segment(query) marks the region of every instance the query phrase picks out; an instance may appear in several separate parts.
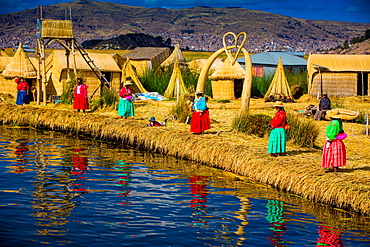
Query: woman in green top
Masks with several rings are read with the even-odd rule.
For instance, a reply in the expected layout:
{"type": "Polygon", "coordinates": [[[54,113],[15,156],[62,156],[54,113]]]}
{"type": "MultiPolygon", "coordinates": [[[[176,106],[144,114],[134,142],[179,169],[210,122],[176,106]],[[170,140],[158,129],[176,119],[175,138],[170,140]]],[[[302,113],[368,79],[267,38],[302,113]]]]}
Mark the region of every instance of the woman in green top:
{"type": "Polygon", "coordinates": [[[336,172],[338,171],[338,167],[346,166],[346,149],[344,144],[342,140],[347,136],[343,130],[343,125],[341,119],[333,116],[331,121],[326,130],[327,139],[323,149],[323,152],[321,166],[325,168],[329,168],[333,167],[333,171],[336,172]]]}

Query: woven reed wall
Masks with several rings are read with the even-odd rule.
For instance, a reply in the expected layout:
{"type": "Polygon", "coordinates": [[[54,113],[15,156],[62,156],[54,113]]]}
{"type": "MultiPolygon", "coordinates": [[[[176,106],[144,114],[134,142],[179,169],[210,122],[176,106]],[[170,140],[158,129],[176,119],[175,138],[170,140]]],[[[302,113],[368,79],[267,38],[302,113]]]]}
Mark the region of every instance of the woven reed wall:
{"type": "Polygon", "coordinates": [[[42,21],[42,25],[41,36],[45,38],[73,38],[73,22],[70,20],[55,20],[45,19],[43,20],[42,21]]]}
{"type": "Polygon", "coordinates": [[[4,94],[10,94],[14,97],[16,98],[17,94],[17,88],[16,90],[17,85],[14,81],[14,79],[9,79],[5,78],[2,76],[0,76],[0,88],[1,88],[0,92],[4,94]]]}
{"type": "Polygon", "coordinates": [[[234,94],[234,81],[232,80],[220,80],[216,81],[211,81],[212,86],[213,98],[216,99],[223,99],[225,100],[234,99],[235,95],[234,94]]]}
{"type": "MultiPolygon", "coordinates": [[[[349,73],[322,73],[322,84],[323,92],[327,92],[330,96],[342,97],[355,96],[357,95],[357,73],[353,73],[347,72],[349,73]]],[[[316,97],[320,91],[321,78],[319,74],[316,74],[313,79],[313,85],[310,91],[310,96],[316,97]]]]}

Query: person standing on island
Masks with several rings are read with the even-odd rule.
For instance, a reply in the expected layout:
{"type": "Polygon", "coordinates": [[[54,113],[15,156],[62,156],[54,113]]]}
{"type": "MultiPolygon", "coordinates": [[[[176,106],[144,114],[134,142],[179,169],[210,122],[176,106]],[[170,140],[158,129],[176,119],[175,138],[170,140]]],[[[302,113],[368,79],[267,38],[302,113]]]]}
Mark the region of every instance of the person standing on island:
{"type": "Polygon", "coordinates": [[[342,140],[344,140],[348,135],[344,133],[343,128],[342,120],[336,116],[332,116],[330,124],[327,126],[326,133],[327,139],[324,146],[323,151],[322,158],[321,167],[328,168],[333,167],[333,172],[338,172],[338,167],[346,166],[346,149],[344,144],[342,140]]]}
{"type": "Polygon", "coordinates": [[[205,130],[211,129],[209,113],[206,103],[206,99],[204,96],[203,91],[196,91],[196,96],[192,105],[192,117],[191,122],[190,131],[196,134],[200,134],[199,133],[203,134],[205,130]]]}
{"type": "Polygon", "coordinates": [[[17,84],[17,91],[18,89],[17,95],[16,104],[19,105],[29,104],[29,99],[28,94],[29,86],[28,84],[23,77],[19,77],[21,78],[16,78],[15,81],[17,84]]]}
{"type": "Polygon", "coordinates": [[[323,116],[324,115],[327,113],[325,112],[331,109],[331,102],[329,98],[327,97],[327,93],[324,92],[322,98],[320,99],[319,108],[316,112],[314,116],[314,120],[320,121],[323,116]]]}
{"type": "Polygon", "coordinates": [[[268,153],[272,156],[276,157],[277,156],[281,156],[285,155],[286,151],[286,134],[285,130],[290,125],[287,125],[286,120],[286,115],[283,104],[282,102],[277,101],[273,106],[275,107],[277,111],[275,115],[271,121],[270,122],[270,128],[272,129],[270,133],[268,144],[268,153]]]}
{"type": "Polygon", "coordinates": [[[86,109],[89,109],[89,104],[87,94],[88,96],[87,88],[88,90],[88,86],[84,84],[82,78],[77,78],[76,85],[73,95],[74,97],[73,109],[77,109],[77,110],[79,113],[81,109],[84,113],[86,109]]]}
{"type": "Polygon", "coordinates": [[[131,77],[127,77],[126,80],[124,87],[121,88],[119,95],[120,99],[118,107],[118,115],[122,117],[123,118],[127,119],[127,117],[131,117],[134,116],[134,106],[132,100],[133,102],[133,95],[132,97],[133,92],[131,88],[131,87],[133,84],[131,81],[131,77]]]}

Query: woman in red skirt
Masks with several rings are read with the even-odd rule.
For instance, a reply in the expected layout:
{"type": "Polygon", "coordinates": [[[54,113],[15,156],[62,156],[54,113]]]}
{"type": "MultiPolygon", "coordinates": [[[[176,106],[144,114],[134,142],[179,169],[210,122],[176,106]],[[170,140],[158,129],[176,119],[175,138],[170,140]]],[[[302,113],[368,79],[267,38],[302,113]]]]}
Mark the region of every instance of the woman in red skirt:
{"type": "Polygon", "coordinates": [[[192,105],[192,115],[190,131],[197,134],[201,133],[203,134],[205,130],[211,129],[209,113],[208,109],[206,105],[206,99],[204,96],[202,91],[198,91],[197,90],[195,99],[193,104],[192,105]]]}
{"type": "Polygon", "coordinates": [[[325,168],[329,168],[333,167],[333,172],[338,172],[338,167],[346,166],[346,149],[344,144],[342,140],[347,137],[343,130],[342,123],[342,119],[334,117],[331,117],[332,121],[328,126],[326,130],[327,139],[323,149],[323,152],[321,166],[325,168]]]}
{"type": "Polygon", "coordinates": [[[87,90],[88,86],[84,84],[81,78],[77,78],[77,84],[75,88],[73,96],[74,96],[74,100],[73,109],[77,109],[78,113],[82,109],[84,113],[86,109],[89,109],[89,103],[87,97],[87,90]]]}

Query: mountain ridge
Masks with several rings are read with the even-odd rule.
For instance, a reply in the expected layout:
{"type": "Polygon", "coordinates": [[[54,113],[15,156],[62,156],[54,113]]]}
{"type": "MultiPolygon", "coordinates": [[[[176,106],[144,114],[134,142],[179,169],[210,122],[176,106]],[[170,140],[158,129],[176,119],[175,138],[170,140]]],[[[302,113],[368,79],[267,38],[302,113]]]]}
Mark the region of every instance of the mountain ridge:
{"type": "MultiPolygon", "coordinates": [[[[142,33],[154,36],[160,36],[164,39],[180,40],[183,47],[198,50],[218,50],[222,45],[222,35],[228,32],[246,32],[248,36],[246,47],[249,51],[256,52],[266,50],[299,50],[307,52],[332,48],[342,44],[346,40],[362,35],[370,27],[368,23],[358,23],[301,19],[257,10],[250,10],[238,7],[232,8],[196,7],[181,9],[149,8],[86,0],[80,0],[72,2],[43,7],[43,17],[53,19],[65,19],[65,9],[71,6],[76,38],[81,42],[86,40],[101,39],[110,39],[124,34],[135,33],[142,33]]],[[[26,40],[25,44],[34,47],[35,42],[34,33],[37,14],[37,8],[14,13],[0,15],[0,34],[6,37],[0,39],[0,47],[14,46],[21,37],[26,40]]]]}

